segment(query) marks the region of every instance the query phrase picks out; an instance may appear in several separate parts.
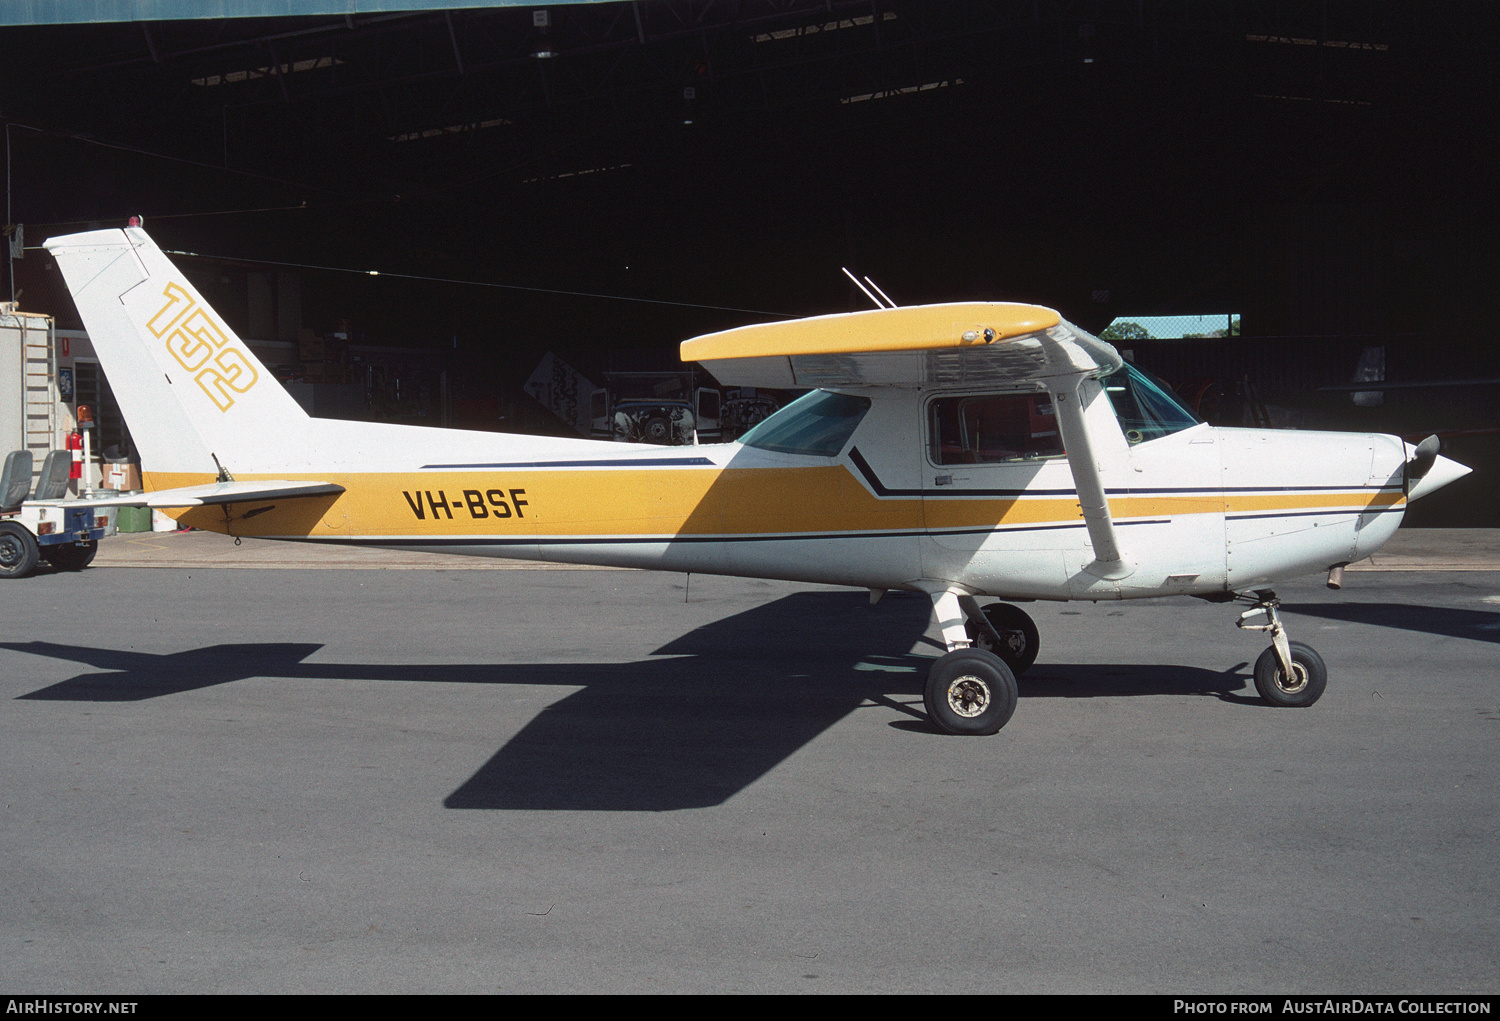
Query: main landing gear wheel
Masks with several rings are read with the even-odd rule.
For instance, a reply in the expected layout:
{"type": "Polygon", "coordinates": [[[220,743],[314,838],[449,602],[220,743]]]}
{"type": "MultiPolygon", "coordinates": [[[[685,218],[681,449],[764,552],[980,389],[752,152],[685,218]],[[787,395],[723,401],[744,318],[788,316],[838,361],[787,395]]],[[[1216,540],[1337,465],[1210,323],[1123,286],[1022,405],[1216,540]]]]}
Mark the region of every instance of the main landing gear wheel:
{"type": "Polygon", "coordinates": [[[97,540],[91,540],[84,544],[70,544],[53,546],[43,552],[42,556],[51,566],[60,571],[80,571],[87,567],[93,560],[97,552],[97,540]]]}
{"type": "Polygon", "coordinates": [[[1255,685],[1262,698],[1271,705],[1281,707],[1304,707],[1313,705],[1324,692],[1327,681],[1326,666],[1317,652],[1303,643],[1291,642],[1289,646],[1294,675],[1288,677],[1282,668],[1274,648],[1266,649],[1257,660],[1254,670],[1255,685]]]}
{"type": "Polygon", "coordinates": [[[930,720],[944,732],[959,735],[989,735],[998,732],[1011,718],[1017,703],[1017,686],[1013,673],[1000,657],[983,649],[970,648],[951,651],[934,661],[928,673],[924,693],[924,701],[930,720]]]}
{"type": "Polygon", "coordinates": [[[982,613],[1000,635],[1001,641],[998,647],[984,629],[975,626],[972,621],[966,622],[966,630],[975,647],[998,655],[1017,678],[1035,662],[1039,648],[1039,632],[1033,620],[1026,612],[1011,604],[995,603],[983,607],[982,613]]]}
{"type": "Polygon", "coordinates": [[[25,578],[33,572],[39,560],[39,548],[31,532],[19,524],[12,522],[0,522],[0,579],[25,578]]]}

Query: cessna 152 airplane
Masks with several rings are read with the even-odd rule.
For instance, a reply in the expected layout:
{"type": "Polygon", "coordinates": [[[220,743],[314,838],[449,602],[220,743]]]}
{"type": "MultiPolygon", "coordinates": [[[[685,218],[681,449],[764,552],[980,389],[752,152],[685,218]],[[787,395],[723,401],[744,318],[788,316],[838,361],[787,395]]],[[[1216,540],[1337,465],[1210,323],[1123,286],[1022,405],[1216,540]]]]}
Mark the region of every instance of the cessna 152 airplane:
{"type": "Polygon", "coordinates": [[[1038,629],[1013,603],[978,604],[980,595],[1012,600],[1110,600],[1182,594],[1252,604],[1238,623],[1269,632],[1271,644],[1254,667],[1257,690],[1273,706],[1311,706],[1326,687],[1326,667],[1311,647],[1288,641],[1270,585],[1325,570],[1335,585],[1344,565],[1373,553],[1396,531],[1407,503],[1469,472],[1438,454],[1435,437],[1411,448],[1396,436],[1213,428],[1200,422],[1163,386],[1049,308],[1012,303],[963,303],[878,309],[745,327],[687,340],[680,351],[729,385],[812,389],[733,443],[678,448],[317,419],[304,413],[142,229],[132,226],[48,240],[141,453],[147,493],[102,502],[179,509],[184,524],[234,535],[778,579],[869,588],[873,602],[890,589],[929,594],[948,650],[928,670],[924,700],[933,723],[950,733],[990,734],[1006,724],[1016,705],[1016,680],[1037,656],[1038,629]]]}

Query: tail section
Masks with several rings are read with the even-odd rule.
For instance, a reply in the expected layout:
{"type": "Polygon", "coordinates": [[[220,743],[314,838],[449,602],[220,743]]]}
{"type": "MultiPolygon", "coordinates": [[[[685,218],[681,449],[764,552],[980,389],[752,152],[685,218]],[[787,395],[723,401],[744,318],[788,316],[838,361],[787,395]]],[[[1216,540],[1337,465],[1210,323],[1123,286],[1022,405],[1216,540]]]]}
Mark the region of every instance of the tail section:
{"type": "Polygon", "coordinates": [[[297,467],[307,440],[309,417],[142,229],[133,227],[50,238],[44,245],[57,261],[148,472],[216,475],[219,465],[232,471],[261,472],[297,467]]]}

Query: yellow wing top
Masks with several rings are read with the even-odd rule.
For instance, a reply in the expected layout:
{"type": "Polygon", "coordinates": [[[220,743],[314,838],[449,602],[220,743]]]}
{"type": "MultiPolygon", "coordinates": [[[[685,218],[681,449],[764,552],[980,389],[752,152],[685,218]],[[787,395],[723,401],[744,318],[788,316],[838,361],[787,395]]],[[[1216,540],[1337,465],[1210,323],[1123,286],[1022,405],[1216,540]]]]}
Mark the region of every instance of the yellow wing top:
{"type": "Polygon", "coordinates": [[[683,361],[696,361],[773,356],[848,354],[926,350],[968,347],[1012,339],[1054,327],[1062,321],[1059,313],[1046,307],[1014,303],[980,303],[973,302],[890,308],[747,326],[698,337],[681,343],[683,361]]]}
{"type": "Polygon", "coordinates": [[[1118,369],[1122,361],[1112,347],[1063,320],[1056,310],[1029,304],[969,302],[880,309],[747,326],[693,338],[681,344],[681,359],[701,363],[724,384],[778,387],[889,385],[962,385],[980,382],[1024,382],[1049,376],[1098,373],[1118,369]]]}

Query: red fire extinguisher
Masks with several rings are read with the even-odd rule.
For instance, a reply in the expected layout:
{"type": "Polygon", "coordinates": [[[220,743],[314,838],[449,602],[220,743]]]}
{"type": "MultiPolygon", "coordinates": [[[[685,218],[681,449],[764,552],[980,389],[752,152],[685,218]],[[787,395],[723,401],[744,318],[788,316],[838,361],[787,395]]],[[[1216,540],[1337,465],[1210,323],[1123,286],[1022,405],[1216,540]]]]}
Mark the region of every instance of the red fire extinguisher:
{"type": "Polygon", "coordinates": [[[66,449],[72,452],[72,461],[70,469],[70,479],[82,479],[82,451],[83,445],[81,431],[75,430],[67,434],[66,441],[66,449]]]}

